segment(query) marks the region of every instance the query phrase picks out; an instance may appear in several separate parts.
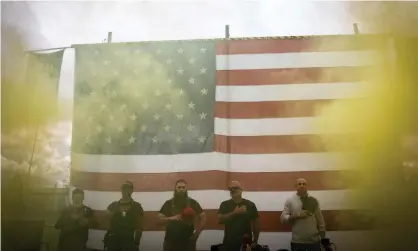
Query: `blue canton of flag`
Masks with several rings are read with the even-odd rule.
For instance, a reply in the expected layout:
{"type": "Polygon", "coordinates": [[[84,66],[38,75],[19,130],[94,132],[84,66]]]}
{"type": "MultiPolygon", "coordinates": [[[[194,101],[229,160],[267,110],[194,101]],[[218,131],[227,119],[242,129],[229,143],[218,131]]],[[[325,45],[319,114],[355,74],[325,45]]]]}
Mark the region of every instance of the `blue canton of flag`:
{"type": "Polygon", "coordinates": [[[76,46],[75,102],[72,151],[77,153],[127,155],[168,154],[212,152],[214,143],[214,119],[216,72],[216,46],[215,41],[172,41],[168,42],[84,45],[76,46]]]}

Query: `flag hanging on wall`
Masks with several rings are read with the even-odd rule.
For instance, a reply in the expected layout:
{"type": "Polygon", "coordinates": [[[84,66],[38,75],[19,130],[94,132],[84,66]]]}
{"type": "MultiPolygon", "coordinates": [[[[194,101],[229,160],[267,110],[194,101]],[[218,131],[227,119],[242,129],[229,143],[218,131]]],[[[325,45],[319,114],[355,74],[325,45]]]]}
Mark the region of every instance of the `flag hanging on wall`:
{"type": "Polygon", "coordinates": [[[229,198],[227,184],[232,180],[240,180],[244,187],[244,197],[256,203],[260,212],[261,230],[260,242],[276,249],[287,246],[290,239],[289,228],[280,224],[279,218],[285,199],[293,193],[296,178],[303,177],[308,180],[313,194],[320,202],[329,231],[363,230],[368,226],[356,224],[350,227],[338,225],[338,217],[356,218],[345,200],[349,187],[335,164],[335,159],[343,153],[336,149],[329,153],[313,125],[316,110],[334,100],[355,97],[359,87],[360,76],[359,71],[367,65],[363,59],[369,52],[354,42],[355,36],[335,36],[331,37],[253,39],[239,40],[184,41],[118,44],[76,45],[75,104],[73,134],[71,184],[86,189],[86,203],[94,209],[103,225],[90,233],[89,247],[101,248],[105,227],[103,213],[111,202],[120,199],[119,186],[126,180],[132,181],[135,188],[134,198],[142,204],[146,212],[145,232],[141,244],[146,249],[162,247],[163,228],[157,224],[156,214],[165,201],[171,198],[175,180],[182,178],[187,180],[191,196],[201,204],[208,216],[208,223],[197,244],[199,250],[209,250],[210,246],[222,241],[223,231],[217,220],[217,210],[221,202],[229,198]]]}

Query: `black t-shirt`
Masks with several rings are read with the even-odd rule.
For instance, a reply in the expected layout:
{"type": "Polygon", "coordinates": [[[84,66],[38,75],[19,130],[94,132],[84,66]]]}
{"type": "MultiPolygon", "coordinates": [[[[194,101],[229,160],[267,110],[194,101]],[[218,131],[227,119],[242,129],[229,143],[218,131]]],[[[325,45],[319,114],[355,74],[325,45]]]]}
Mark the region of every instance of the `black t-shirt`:
{"type": "Polygon", "coordinates": [[[242,240],[243,236],[246,234],[252,238],[252,229],[251,225],[252,221],[258,219],[258,211],[255,204],[248,200],[244,199],[239,203],[235,203],[232,199],[222,202],[218,211],[218,214],[227,214],[233,212],[237,206],[246,206],[248,210],[244,213],[235,215],[223,222],[220,222],[225,225],[224,236],[224,242],[231,241],[237,241],[242,240]]]}
{"type": "Polygon", "coordinates": [[[133,236],[133,234],[137,228],[139,220],[144,216],[144,211],[140,203],[133,201],[127,202],[115,201],[108,206],[107,210],[113,213],[113,217],[111,218],[110,225],[110,231],[115,234],[120,235],[133,236]]]}
{"type": "Polygon", "coordinates": [[[63,210],[54,227],[61,230],[59,238],[59,246],[78,245],[85,245],[88,239],[88,231],[91,226],[95,223],[92,209],[86,206],[79,207],[81,208],[68,207],[63,210]],[[87,219],[90,223],[87,225],[81,225],[78,220],[77,220],[72,217],[74,215],[78,215],[78,217],[82,217],[87,219]]]}
{"type": "MultiPolygon", "coordinates": [[[[166,226],[166,231],[165,238],[170,240],[182,242],[188,240],[191,236],[193,234],[194,228],[193,224],[185,221],[169,221],[166,226]]],[[[185,205],[181,206],[175,205],[173,199],[167,200],[163,205],[159,212],[167,217],[169,217],[177,215],[181,215],[183,211],[186,207],[190,207],[195,211],[196,215],[200,215],[203,211],[199,203],[195,199],[189,198],[185,205]]]]}

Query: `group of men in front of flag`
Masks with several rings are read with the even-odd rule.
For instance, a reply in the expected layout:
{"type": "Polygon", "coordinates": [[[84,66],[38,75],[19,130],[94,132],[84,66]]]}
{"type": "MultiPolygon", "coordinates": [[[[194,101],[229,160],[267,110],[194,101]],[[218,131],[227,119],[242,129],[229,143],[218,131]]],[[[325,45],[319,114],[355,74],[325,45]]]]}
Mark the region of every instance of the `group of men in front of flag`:
{"type": "MultiPolygon", "coordinates": [[[[197,201],[187,195],[187,181],[180,179],[175,184],[173,197],[164,203],[158,214],[160,223],[165,225],[165,235],[163,247],[163,251],[195,251],[197,241],[205,226],[206,220],[205,212],[197,201]]],[[[229,186],[231,199],[222,202],[218,211],[219,222],[224,225],[224,238],[221,247],[222,251],[257,250],[260,231],[259,216],[257,208],[253,202],[242,197],[243,188],[239,181],[232,181],[229,186]],[[243,245],[243,238],[249,239],[250,243],[243,245]]],[[[286,201],[281,216],[281,222],[292,225],[291,251],[321,251],[321,239],[325,238],[325,223],[317,200],[308,194],[306,180],[302,178],[296,181],[296,193],[286,201]]],[[[104,239],[106,251],[134,251],[139,250],[144,219],[144,211],[140,203],[133,200],[132,195],[134,188],[132,183],[128,181],[121,186],[122,198],[110,204],[107,209],[107,218],[109,222],[109,227],[104,239]]],[[[85,251],[88,236],[88,229],[97,224],[93,216],[92,209],[83,205],[84,193],[82,189],[74,189],[72,198],[74,203],[64,210],[55,227],[61,230],[59,245],[59,251],[85,251]]]]}

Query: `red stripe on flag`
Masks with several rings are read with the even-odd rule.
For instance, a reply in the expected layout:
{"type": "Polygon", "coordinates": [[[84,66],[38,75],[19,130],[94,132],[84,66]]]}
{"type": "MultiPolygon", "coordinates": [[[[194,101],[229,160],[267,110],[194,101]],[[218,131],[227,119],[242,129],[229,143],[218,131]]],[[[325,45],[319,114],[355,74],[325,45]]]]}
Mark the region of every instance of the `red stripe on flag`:
{"type": "Polygon", "coordinates": [[[325,52],[336,51],[359,50],[363,50],[371,47],[371,45],[360,41],[364,37],[344,36],[320,36],[316,37],[312,37],[303,39],[296,39],[292,38],[284,39],[256,39],[220,41],[217,46],[216,55],[236,54],[251,54],[274,53],[310,52],[325,52]]]}
{"type": "Polygon", "coordinates": [[[230,180],[238,180],[245,185],[245,191],[294,191],[294,183],[297,178],[304,177],[309,181],[309,186],[310,190],[336,190],[349,188],[349,178],[347,171],[335,170],[327,171],[313,171],[291,172],[266,172],[242,173],[219,171],[204,171],[173,173],[98,173],[78,171],[72,171],[71,179],[74,186],[93,191],[119,191],[121,184],[127,180],[133,181],[135,192],[149,192],[172,191],[176,181],[180,179],[185,179],[188,183],[188,190],[227,190],[227,185],[230,180]]]}
{"type": "Polygon", "coordinates": [[[317,111],[320,111],[324,107],[332,102],[334,100],[299,100],[295,101],[283,101],[261,102],[216,102],[215,113],[215,117],[221,118],[242,119],[274,118],[284,118],[307,117],[311,117],[316,115],[317,111]]]}
{"type": "Polygon", "coordinates": [[[265,85],[288,84],[324,83],[353,82],[361,81],[361,72],[368,68],[362,67],[329,67],[327,68],[300,68],[278,69],[239,70],[219,70],[216,72],[217,78],[217,85],[265,85]]]}
{"type": "MultiPolygon", "coordinates": [[[[322,212],[326,223],[326,229],[329,231],[344,231],[367,230],[372,229],[373,225],[373,221],[369,220],[369,218],[364,216],[361,211],[351,210],[326,210],[322,212]]],[[[261,232],[290,232],[291,230],[289,225],[280,224],[280,218],[281,212],[261,211],[259,214],[261,232]]],[[[164,231],[164,226],[160,224],[157,216],[158,212],[151,212],[149,211],[145,213],[144,231],[164,231]]],[[[224,226],[219,224],[217,210],[205,210],[207,217],[207,222],[205,230],[222,230],[224,226]]],[[[105,211],[95,211],[95,215],[99,225],[96,229],[106,230],[108,226],[108,221],[105,215],[105,211]]]]}
{"type": "MultiPolygon", "coordinates": [[[[215,147],[217,152],[236,154],[262,154],[285,153],[308,153],[332,151],[337,151],[348,150],[350,149],[330,149],[324,140],[320,135],[282,135],[260,136],[231,136],[215,135],[215,147]]],[[[345,133],[341,135],[328,135],[336,142],[346,142],[343,140],[353,136],[345,133]]]]}

